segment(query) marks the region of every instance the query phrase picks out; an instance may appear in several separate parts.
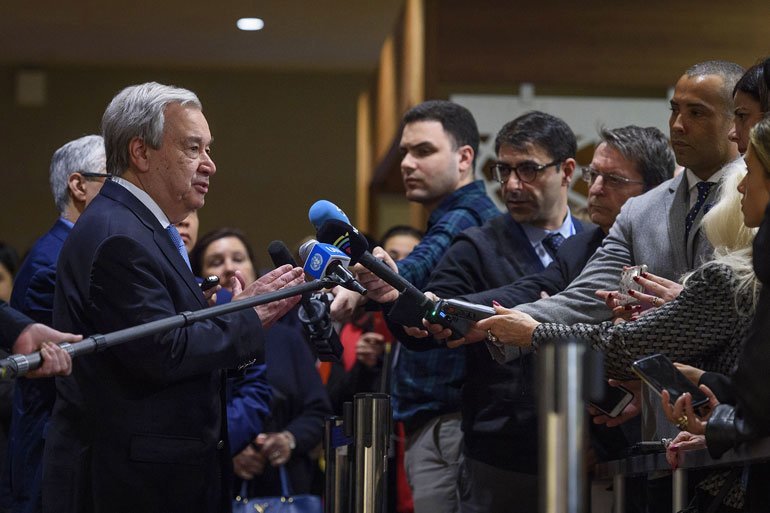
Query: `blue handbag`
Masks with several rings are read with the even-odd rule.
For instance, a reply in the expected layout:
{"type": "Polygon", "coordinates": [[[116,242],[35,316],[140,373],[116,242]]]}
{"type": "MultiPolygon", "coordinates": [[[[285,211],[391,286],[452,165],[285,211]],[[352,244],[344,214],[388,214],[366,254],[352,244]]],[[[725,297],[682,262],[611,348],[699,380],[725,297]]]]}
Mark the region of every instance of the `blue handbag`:
{"type": "Polygon", "coordinates": [[[320,496],[306,494],[292,495],[287,471],[282,464],[279,469],[282,496],[278,497],[265,497],[247,498],[247,481],[242,482],[240,494],[233,501],[232,513],[323,513],[320,496]]]}

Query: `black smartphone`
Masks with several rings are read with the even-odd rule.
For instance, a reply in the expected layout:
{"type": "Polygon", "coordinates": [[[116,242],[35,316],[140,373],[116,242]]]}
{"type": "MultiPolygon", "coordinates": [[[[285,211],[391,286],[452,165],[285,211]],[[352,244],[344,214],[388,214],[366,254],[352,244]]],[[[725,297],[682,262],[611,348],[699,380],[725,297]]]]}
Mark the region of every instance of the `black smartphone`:
{"type": "Polygon", "coordinates": [[[606,415],[613,418],[617,417],[632,400],[634,396],[632,392],[622,386],[612,386],[605,380],[604,385],[603,398],[600,400],[591,400],[589,403],[606,415]]]}
{"type": "Polygon", "coordinates": [[[219,283],[219,279],[216,275],[211,275],[206,278],[202,281],[200,285],[201,291],[206,291],[214,287],[216,287],[219,283]]]}
{"type": "Polygon", "coordinates": [[[632,369],[639,377],[660,395],[663,390],[667,390],[672,404],[684,393],[690,393],[692,398],[692,405],[694,409],[708,404],[709,400],[705,394],[682,373],[678,370],[666,356],[661,354],[655,354],[633,362],[632,369]]]}
{"type": "Polygon", "coordinates": [[[647,454],[651,454],[665,452],[668,446],[661,440],[658,441],[644,441],[638,442],[631,446],[629,450],[630,454],[634,455],[647,454]]]}

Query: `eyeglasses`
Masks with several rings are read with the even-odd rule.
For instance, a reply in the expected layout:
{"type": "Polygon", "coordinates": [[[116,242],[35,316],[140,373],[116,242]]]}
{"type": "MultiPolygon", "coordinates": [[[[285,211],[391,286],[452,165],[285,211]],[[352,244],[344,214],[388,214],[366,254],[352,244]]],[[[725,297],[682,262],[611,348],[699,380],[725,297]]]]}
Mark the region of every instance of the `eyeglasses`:
{"type": "Polygon", "coordinates": [[[112,174],[104,173],[82,172],[79,174],[86,178],[109,178],[113,176],[112,174]]]}
{"type": "Polygon", "coordinates": [[[601,176],[603,181],[602,183],[604,187],[611,188],[621,188],[633,184],[639,184],[643,185],[644,181],[637,181],[629,179],[625,177],[610,173],[603,173],[589,166],[587,166],[582,168],[582,179],[590,185],[593,185],[597,178],[601,176]]]}
{"type": "Polygon", "coordinates": [[[512,173],[515,173],[517,178],[520,182],[529,183],[535,180],[538,174],[547,168],[553,166],[558,166],[562,161],[556,160],[546,164],[539,164],[529,161],[523,162],[515,166],[499,162],[492,165],[492,168],[495,179],[502,184],[506,184],[512,173]]]}

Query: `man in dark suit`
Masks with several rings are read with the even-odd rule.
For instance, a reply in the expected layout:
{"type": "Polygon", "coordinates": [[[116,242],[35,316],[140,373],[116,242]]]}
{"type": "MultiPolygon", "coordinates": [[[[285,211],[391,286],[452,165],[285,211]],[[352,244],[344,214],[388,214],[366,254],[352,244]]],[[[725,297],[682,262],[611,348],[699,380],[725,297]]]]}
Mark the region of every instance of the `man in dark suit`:
{"type": "MultiPolygon", "coordinates": [[[[51,326],[52,320],[57,261],[64,241],[82,212],[99,191],[106,177],[104,144],[101,136],[91,135],[68,142],[54,153],[50,167],[49,178],[59,217],[50,230],[34,244],[17,275],[11,299],[11,306],[38,322],[51,326]]],[[[35,512],[41,509],[40,493],[44,431],[56,397],[54,379],[29,379],[21,377],[17,380],[13,396],[13,413],[9,437],[8,464],[3,473],[2,486],[3,503],[15,512],[35,512]]]]}
{"type": "MultiPolygon", "coordinates": [[[[116,512],[208,512],[229,511],[231,498],[228,481],[231,471],[223,409],[223,369],[264,360],[263,328],[268,327],[298,301],[296,297],[178,328],[161,335],[143,338],[79,359],[71,377],[57,381],[57,399],[45,447],[43,511],[116,512]]],[[[207,306],[189,266],[184,245],[173,225],[201,206],[216,168],[210,156],[211,135],[198,98],[191,91],[148,82],[122,90],[109,104],[102,119],[108,171],[112,176],[72,230],[60,254],[54,309],[54,325],[89,334],[109,332],[207,306]]],[[[250,296],[302,283],[302,269],[283,266],[247,286],[236,276],[236,297],[250,296]]]]}
{"type": "MultiPolygon", "coordinates": [[[[536,111],[525,114],[506,124],[497,135],[495,142],[497,161],[494,168],[508,212],[490,220],[480,227],[467,230],[458,235],[432,274],[426,289],[442,297],[451,297],[504,285],[524,276],[541,271],[552,262],[560,243],[583,230],[582,224],[570,214],[567,204],[568,187],[575,169],[576,138],[564,121],[551,115],[536,111]]],[[[463,453],[458,486],[462,511],[510,511],[511,503],[507,498],[514,495],[519,511],[536,511],[536,447],[535,438],[537,427],[530,362],[516,362],[511,365],[501,365],[492,360],[483,344],[468,347],[465,378],[462,384],[462,402],[463,453]]],[[[422,344],[408,345],[415,349],[425,348],[422,344]]]]}

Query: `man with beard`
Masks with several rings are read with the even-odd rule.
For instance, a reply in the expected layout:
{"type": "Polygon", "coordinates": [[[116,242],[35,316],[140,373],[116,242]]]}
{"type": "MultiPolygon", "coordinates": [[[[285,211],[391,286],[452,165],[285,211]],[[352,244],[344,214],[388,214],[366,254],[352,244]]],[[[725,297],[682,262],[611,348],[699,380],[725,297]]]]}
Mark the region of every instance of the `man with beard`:
{"type": "MultiPolygon", "coordinates": [[[[497,161],[493,169],[508,211],[477,228],[470,228],[457,237],[434,271],[426,288],[443,297],[451,297],[509,284],[519,278],[543,271],[555,258],[558,247],[568,238],[584,230],[581,223],[570,215],[567,203],[567,192],[575,168],[576,140],[573,132],[563,120],[545,113],[534,111],[521,116],[503,126],[495,141],[497,161]]],[[[462,511],[510,511],[514,500],[518,511],[537,511],[536,477],[537,473],[537,424],[531,358],[502,365],[491,359],[485,346],[468,347],[465,379],[462,385],[462,420],[464,439],[464,453],[458,481],[462,511]]],[[[430,345],[420,341],[409,346],[414,349],[428,349],[430,345]]]]}
{"type": "MultiPolygon", "coordinates": [[[[578,233],[564,242],[552,263],[542,272],[525,276],[507,283],[504,273],[497,273],[499,255],[493,253],[485,264],[480,258],[469,273],[469,279],[457,279],[458,269],[439,266],[427,288],[442,297],[454,297],[474,303],[490,305],[496,302],[510,306],[537,300],[542,292],[552,295],[564,290],[578,275],[604,239],[624,203],[630,198],[651,189],[672,176],[675,165],[674,156],[666,137],[658,129],[629,126],[616,129],[604,129],[590,165],[583,168],[583,179],[589,183],[588,215],[597,226],[578,233]]],[[[517,364],[501,365],[492,360],[483,344],[467,347],[468,361],[467,377],[462,390],[462,408],[465,455],[459,484],[463,511],[508,511],[513,497],[522,491],[515,485],[521,480],[519,472],[527,474],[529,484],[535,473],[536,428],[532,378],[534,369],[522,360],[517,364]]],[[[620,456],[628,444],[623,431],[592,425],[592,442],[597,456],[603,459],[620,456]]],[[[498,246],[495,241],[469,230],[457,238],[457,243],[472,247],[498,246]]],[[[430,347],[429,339],[400,336],[403,342],[416,349],[430,347]]],[[[638,438],[638,425],[630,431],[638,438]]],[[[438,331],[443,329],[436,324],[430,328],[438,331]]]]}

